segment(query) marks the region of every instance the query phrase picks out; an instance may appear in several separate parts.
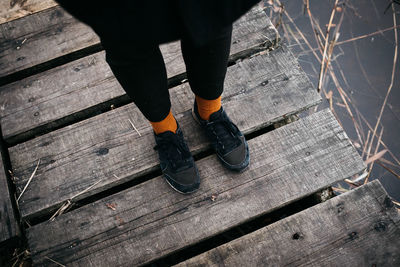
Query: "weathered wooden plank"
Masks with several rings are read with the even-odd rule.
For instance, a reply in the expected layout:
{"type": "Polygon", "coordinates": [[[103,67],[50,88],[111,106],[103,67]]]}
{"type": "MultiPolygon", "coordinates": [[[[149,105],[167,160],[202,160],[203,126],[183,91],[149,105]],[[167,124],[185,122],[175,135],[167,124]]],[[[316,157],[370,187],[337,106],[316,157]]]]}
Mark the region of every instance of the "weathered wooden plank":
{"type": "MultiPolygon", "coordinates": [[[[19,229],[18,225],[13,208],[6,175],[6,172],[1,153],[0,154],[0,250],[3,244],[11,239],[16,237],[19,233],[19,229]]],[[[1,143],[0,145],[0,152],[1,150],[1,143]]]]}
{"type": "Polygon", "coordinates": [[[301,212],[233,241],[211,250],[177,265],[178,266],[311,266],[400,266],[400,216],[379,181],[374,181],[340,196],[301,212]]]}
{"type": "MultiPolygon", "coordinates": [[[[38,159],[42,159],[35,177],[19,203],[22,216],[28,218],[55,208],[63,202],[101,180],[97,185],[76,199],[82,198],[135,178],[158,168],[157,154],[153,150],[154,143],[153,130],[134,104],[130,104],[66,127],[23,143],[9,149],[17,189],[21,189],[37,164],[38,159]],[[141,137],[132,129],[129,120],[133,122],[141,134],[141,137]]],[[[304,73],[299,68],[293,67],[297,64],[292,54],[282,47],[272,52],[244,60],[230,67],[227,74],[223,99],[223,104],[230,116],[246,134],[282,119],[287,115],[293,114],[319,103],[320,97],[315,91],[304,73]]],[[[192,152],[196,153],[207,148],[205,138],[191,117],[190,110],[193,104],[193,96],[187,83],[170,90],[172,105],[177,118],[180,123],[192,152]]]]}
{"type": "MultiPolygon", "coordinates": [[[[88,26],[78,21],[60,7],[57,6],[38,13],[0,25],[0,78],[17,71],[23,70],[50,60],[93,45],[99,44],[99,38],[88,26]]],[[[243,36],[235,45],[239,47],[244,45],[247,48],[259,44],[260,39],[272,37],[268,28],[263,28],[268,20],[261,7],[257,6],[242,18],[240,23],[244,23],[247,29],[240,28],[238,33],[243,36]],[[266,37],[261,37],[267,33],[266,37]]],[[[273,36],[273,40],[277,37],[273,36]]]]}
{"type": "Polygon", "coordinates": [[[99,43],[99,39],[87,25],[79,22],[66,12],[59,6],[12,21],[0,25],[0,77],[22,70],[47,61],[92,45],[99,43]]]}
{"type": "MultiPolygon", "coordinates": [[[[14,143],[15,136],[25,134],[33,129],[47,125],[51,127],[58,126],[53,122],[61,119],[109,100],[126,94],[117,82],[108,66],[104,60],[104,51],[95,54],[10,84],[0,87],[0,122],[3,128],[3,136],[6,142],[14,143]]],[[[270,21],[260,8],[256,7],[235,23],[233,33],[231,55],[235,57],[253,47],[263,47],[263,44],[274,42],[277,33],[270,21]]],[[[161,47],[167,67],[168,78],[185,72],[185,66],[181,54],[179,41],[161,47]]]]}
{"type": "Polygon", "coordinates": [[[9,1],[5,0],[1,0],[0,3],[0,24],[7,22],[41,11],[52,7],[58,4],[52,0],[13,0],[9,1]]]}
{"type": "Polygon", "coordinates": [[[151,261],[209,237],[317,191],[364,169],[364,165],[358,154],[329,110],[325,110],[260,136],[249,141],[252,161],[248,170],[241,174],[233,173],[223,168],[214,154],[197,162],[202,182],[199,191],[191,195],[181,195],[170,189],[161,176],[63,215],[52,222],[48,221],[28,229],[28,240],[35,265],[48,263],[46,256],[68,266],[140,265],[151,261]],[[108,208],[107,204],[115,205],[115,210],[108,208]]]}

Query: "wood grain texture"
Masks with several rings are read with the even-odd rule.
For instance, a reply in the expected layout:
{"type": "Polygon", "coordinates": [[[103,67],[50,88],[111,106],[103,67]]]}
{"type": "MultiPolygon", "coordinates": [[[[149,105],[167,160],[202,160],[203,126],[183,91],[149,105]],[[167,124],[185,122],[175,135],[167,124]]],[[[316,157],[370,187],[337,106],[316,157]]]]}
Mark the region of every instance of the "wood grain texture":
{"type": "Polygon", "coordinates": [[[379,181],[376,180],[365,185],[280,221],[188,260],[176,266],[306,266],[400,266],[400,216],[379,181]]]}
{"type": "Polygon", "coordinates": [[[46,256],[68,266],[106,266],[115,265],[135,266],[146,263],[195,243],[308,195],[360,171],[365,167],[360,157],[329,110],[325,110],[250,140],[251,162],[248,170],[240,174],[231,172],[223,168],[214,154],[196,162],[202,181],[199,191],[190,195],[181,195],[170,188],[162,178],[158,177],[63,215],[52,222],[48,221],[28,229],[28,240],[35,265],[48,264],[46,256]],[[108,208],[106,204],[114,204],[115,210],[108,208]]]}
{"type": "MultiPolygon", "coordinates": [[[[50,60],[99,43],[99,37],[92,31],[90,27],[78,21],[60,7],[57,6],[38,13],[0,25],[0,78],[17,71],[23,70],[50,60]]],[[[273,41],[277,36],[264,35],[270,31],[268,25],[269,21],[262,9],[257,6],[242,18],[239,23],[246,29],[240,28],[235,32],[243,37],[234,44],[238,47],[245,46],[249,48],[260,43],[260,40],[266,41],[266,39],[271,37],[273,41]]]]}
{"type": "MultiPolygon", "coordinates": [[[[35,167],[39,157],[41,162],[35,177],[19,202],[23,218],[28,218],[54,209],[73,196],[100,180],[103,181],[84,194],[79,196],[77,200],[148,173],[158,168],[157,153],[153,150],[154,140],[152,128],[134,104],[124,106],[58,130],[10,148],[9,151],[14,173],[17,190],[20,190],[35,167]],[[141,134],[140,137],[132,128],[128,120],[132,121],[141,134]]],[[[305,74],[301,71],[292,54],[282,47],[268,54],[264,54],[244,60],[229,68],[225,83],[225,89],[222,99],[225,109],[241,130],[247,133],[254,131],[280,120],[287,116],[315,105],[320,102],[320,97],[315,91],[305,74]]],[[[192,152],[197,153],[207,148],[207,143],[199,127],[191,117],[190,110],[193,105],[193,96],[187,83],[170,90],[173,111],[183,130],[192,152]]]]}
{"type": "Polygon", "coordinates": [[[58,4],[52,0],[0,0],[0,24],[24,17],[25,16],[53,7],[58,4]]]}
{"type": "MultiPolygon", "coordinates": [[[[57,127],[56,121],[114,98],[125,95],[124,91],[114,77],[104,58],[104,52],[100,52],[10,84],[0,87],[0,120],[3,130],[3,138],[7,141],[12,140],[16,135],[20,135],[38,127],[46,125],[57,127]]],[[[264,45],[268,45],[274,42],[277,34],[276,30],[260,8],[256,7],[235,23],[232,40],[231,55],[235,57],[255,47],[266,49],[264,45]]],[[[185,72],[185,67],[180,50],[180,42],[176,42],[161,46],[169,78],[185,72]]]]}
{"type": "Polygon", "coordinates": [[[14,72],[22,70],[47,61],[92,45],[99,43],[99,37],[86,25],[79,22],[61,8],[61,7],[58,6],[9,22],[0,25],[0,78],[14,72]]]}
{"type": "Polygon", "coordinates": [[[6,242],[15,237],[19,234],[19,229],[18,224],[16,220],[15,215],[11,201],[11,196],[9,190],[7,179],[6,172],[3,162],[2,156],[0,153],[0,249],[5,241],[6,242]]]}

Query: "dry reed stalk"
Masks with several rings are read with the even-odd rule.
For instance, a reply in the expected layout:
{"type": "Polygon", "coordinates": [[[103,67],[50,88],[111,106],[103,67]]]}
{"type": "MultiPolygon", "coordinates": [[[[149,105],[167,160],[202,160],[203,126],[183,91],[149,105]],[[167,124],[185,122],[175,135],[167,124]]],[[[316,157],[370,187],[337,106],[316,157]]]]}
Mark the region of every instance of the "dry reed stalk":
{"type": "MultiPolygon", "coordinates": [[[[330,41],[329,44],[327,55],[327,60],[325,70],[323,76],[323,77],[326,77],[326,74],[330,65],[331,60],[333,52],[334,47],[336,42],[339,37],[339,33],[338,33],[334,36],[333,40],[330,41]]],[[[322,83],[324,83],[324,78],[322,79],[322,83]]]]}
{"type": "MultiPolygon", "coordinates": [[[[323,83],[324,77],[326,77],[326,73],[330,65],[331,58],[333,53],[333,50],[338,39],[340,34],[339,31],[343,22],[344,14],[344,10],[342,10],[341,16],[339,20],[339,22],[336,26],[333,35],[333,41],[332,39],[329,43],[328,50],[327,55],[328,53],[328,58],[326,64],[325,70],[323,76],[322,74],[322,79],[320,76],[321,82],[322,85],[323,83]]],[[[327,39],[326,42],[328,41],[327,39]]]]}
{"type": "Polygon", "coordinates": [[[318,93],[319,92],[321,91],[322,81],[323,80],[324,64],[326,59],[326,55],[328,46],[328,41],[330,30],[332,26],[332,23],[335,13],[338,2],[338,0],[336,0],[334,6],[332,10],[330,19],[328,25],[325,38],[325,42],[324,49],[322,57],[320,72],[319,80],[317,88],[318,93]]]}
{"type": "Polygon", "coordinates": [[[359,36],[355,37],[345,40],[338,42],[337,41],[337,45],[341,45],[350,42],[354,42],[354,41],[370,37],[375,35],[382,34],[384,32],[395,29],[400,28],[400,25],[395,25],[397,26],[394,26],[380,30],[377,31],[372,33],[359,36]]]}
{"type": "MultiPolygon", "coordinates": [[[[292,23],[296,30],[303,39],[309,48],[312,49],[312,47],[311,45],[305,37],[304,35],[294,22],[290,15],[288,14],[286,10],[284,10],[284,13],[287,17],[291,23],[292,23]]],[[[316,57],[319,62],[321,62],[318,55],[313,51],[314,56],[316,57]]],[[[278,0],[275,1],[279,4],[280,4],[280,1],[278,0]]]]}
{"type": "MultiPolygon", "coordinates": [[[[305,9],[307,12],[314,35],[316,41],[320,51],[322,52],[322,41],[320,40],[320,36],[315,28],[315,25],[312,14],[311,13],[309,5],[309,0],[303,0],[304,6],[305,4],[305,9]]],[[[325,39],[324,40],[325,42],[325,39]]]]}
{"type": "MultiPolygon", "coordinates": [[[[320,49],[316,48],[312,48],[310,44],[301,31],[294,22],[290,15],[285,11],[285,14],[303,40],[310,50],[304,50],[302,43],[297,39],[295,34],[292,33],[293,38],[304,52],[311,52],[321,65],[321,61],[319,57],[315,52],[320,49]]],[[[358,123],[356,121],[353,115],[352,119],[355,124],[356,131],[358,131],[358,137],[361,143],[365,143],[360,140],[365,140],[365,137],[362,126],[361,121],[364,122],[369,129],[369,136],[371,134],[372,128],[368,121],[365,118],[359,111],[357,107],[352,105],[355,110],[357,115],[358,123]],[[361,133],[363,138],[360,137],[361,133]]],[[[395,24],[394,22],[395,26],[372,33],[356,37],[340,42],[336,42],[336,45],[350,42],[369,37],[377,34],[381,34],[386,31],[400,27],[395,24]]],[[[380,144],[386,149],[390,155],[396,162],[396,163],[400,165],[400,162],[383,141],[384,140],[380,140],[380,144]]],[[[335,74],[329,67],[330,71],[330,75],[333,79],[337,88],[342,88],[338,83],[335,74]]],[[[352,103],[351,99],[345,94],[342,89],[343,94],[348,100],[351,104],[352,103]]],[[[321,30],[318,24],[313,25],[321,31],[321,30]]],[[[346,84],[348,84],[342,71],[341,74],[344,78],[346,84]]],[[[376,131],[372,136],[378,137],[376,131]]],[[[333,112],[338,120],[339,118],[333,110],[333,112]]],[[[286,28],[285,24],[283,24],[284,31],[286,28]]],[[[326,97],[330,97],[324,92],[326,97]]],[[[289,31],[285,30],[286,34],[289,31]]],[[[279,0],[276,1],[280,4],[279,0]]],[[[367,145],[369,143],[366,141],[367,145]]]]}
{"type": "MultiPolygon", "coordinates": [[[[319,63],[322,64],[321,61],[321,60],[314,50],[313,49],[311,45],[307,39],[301,31],[294,22],[290,15],[284,10],[285,14],[289,20],[295,28],[298,33],[302,38],[319,63]]],[[[332,111],[335,116],[338,120],[339,124],[343,127],[340,120],[332,106],[332,111]]],[[[304,50],[300,42],[295,36],[293,33],[292,35],[301,48],[304,50]]],[[[325,97],[327,96],[325,91],[323,90],[325,97]]],[[[275,0],[279,3],[280,5],[280,1],[279,0],[275,0]]],[[[330,72],[331,74],[332,76],[332,72],[330,72]]]]}
{"type": "Polygon", "coordinates": [[[334,191],[344,193],[349,191],[349,190],[342,188],[336,187],[332,187],[332,191],[333,189],[334,191]]]}
{"type": "Polygon", "coordinates": [[[379,161],[383,163],[391,166],[396,168],[400,168],[400,165],[398,165],[384,158],[380,158],[379,161]]]}
{"type": "Polygon", "coordinates": [[[18,202],[26,190],[34,176],[35,175],[40,163],[40,159],[39,159],[35,168],[33,172],[27,182],[21,193],[18,197],[17,200],[17,204],[18,202]]]}
{"type": "Polygon", "coordinates": [[[349,179],[344,179],[345,182],[355,187],[359,187],[361,185],[357,184],[358,180],[357,181],[358,177],[357,179],[353,181],[349,179]]]}
{"type": "MultiPolygon", "coordinates": [[[[380,143],[384,148],[388,150],[388,152],[400,167],[400,161],[391,151],[383,141],[381,139],[380,143]]],[[[361,118],[365,124],[369,129],[372,133],[372,127],[366,119],[362,114],[363,113],[359,113],[361,118]]],[[[375,132],[375,136],[378,138],[377,134],[375,132]]]]}
{"type": "Polygon", "coordinates": [[[376,153],[365,161],[365,164],[370,164],[381,158],[387,151],[385,148],[384,150],[382,150],[376,153]]]}
{"type": "MultiPolygon", "coordinates": [[[[289,20],[295,28],[298,33],[302,38],[306,44],[309,48],[310,49],[312,48],[311,45],[301,31],[294,22],[290,15],[285,11],[284,11],[289,20]]],[[[301,43],[298,39],[294,33],[292,33],[292,36],[293,38],[303,51],[304,51],[304,49],[301,43]]],[[[319,57],[315,52],[316,51],[312,51],[315,57],[320,64],[321,62],[321,61],[319,57]]],[[[326,98],[330,98],[329,97],[325,91],[324,93],[326,98]]],[[[280,1],[278,0],[277,1],[280,5],[280,1]]],[[[332,110],[333,112],[333,108],[332,106],[332,110]]],[[[287,39],[289,39],[288,37],[287,39]]],[[[310,13],[311,15],[311,12],[310,13]]],[[[322,51],[321,52],[322,54],[322,51]]]]}
{"type": "MultiPolygon", "coordinates": [[[[355,129],[358,137],[361,143],[362,143],[360,135],[360,123],[357,123],[353,115],[349,106],[345,100],[346,104],[346,108],[355,126],[355,129]]],[[[332,72],[331,71],[331,76],[341,96],[345,95],[344,96],[351,102],[351,100],[347,95],[342,89],[340,85],[339,86],[338,81],[334,73],[332,72]]],[[[395,160],[399,163],[397,159],[392,152],[388,149],[386,145],[384,145],[384,146],[395,160]]],[[[357,116],[360,117],[360,113],[356,107],[354,106],[357,112],[357,116]]],[[[383,141],[379,141],[383,144],[384,144],[383,141]]],[[[398,27],[391,27],[393,29],[398,27]]],[[[364,119],[366,122],[365,118],[364,119]]]]}
{"type": "Polygon", "coordinates": [[[379,165],[385,169],[389,172],[396,177],[400,179],[400,175],[395,172],[395,171],[384,165],[381,161],[381,159],[380,159],[376,161],[378,165],[379,165]]]}
{"type": "MultiPolygon", "coordinates": [[[[344,10],[342,10],[342,15],[340,16],[339,23],[336,25],[335,30],[333,33],[333,40],[329,42],[328,53],[328,58],[326,64],[324,75],[322,77],[325,77],[326,75],[327,70],[328,70],[331,59],[333,52],[333,48],[335,47],[336,43],[339,38],[339,31],[342,26],[344,15],[344,10]]],[[[322,84],[323,82],[323,78],[322,79],[322,84]]],[[[327,40],[324,41],[327,42],[327,40]]]]}
{"type": "Polygon", "coordinates": [[[400,203],[394,200],[391,201],[396,205],[400,207],[400,203]]]}
{"type": "Polygon", "coordinates": [[[370,146],[367,154],[369,154],[372,147],[373,140],[377,130],[378,126],[380,123],[384,109],[386,105],[388,98],[393,86],[394,81],[394,77],[397,63],[398,49],[398,42],[397,27],[396,29],[397,23],[396,18],[396,14],[394,6],[394,3],[392,2],[393,19],[395,39],[395,46],[393,62],[392,69],[391,82],[389,86],[383,103],[382,104],[378,118],[374,128],[371,140],[371,144],[370,146]]]}
{"type": "MultiPolygon", "coordinates": [[[[380,34],[384,33],[384,32],[392,30],[396,28],[400,28],[400,25],[396,25],[398,26],[394,26],[380,30],[377,31],[372,33],[359,36],[355,37],[345,40],[337,42],[336,45],[337,46],[351,42],[366,38],[380,34]]],[[[319,48],[311,48],[313,49],[303,51],[306,53],[319,50],[319,48]]],[[[318,27],[318,24],[317,25],[318,27]]]]}
{"type": "Polygon", "coordinates": [[[365,141],[366,140],[364,128],[363,128],[359,112],[358,111],[356,107],[355,109],[357,117],[357,120],[359,124],[363,140],[365,141]]]}
{"type": "Polygon", "coordinates": [[[368,130],[367,138],[365,144],[364,142],[363,150],[361,156],[363,159],[364,157],[364,155],[366,151],[366,149],[368,145],[369,140],[371,132],[372,131],[368,130]]]}
{"type": "MultiPolygon", "coordinates": [[[[354,116],[346,99],[346,94],[341,87],[336,77],[331,75],[336,86],[340,96],[344,103],[347,111],[350,116],[354,126],[359,142],[362,143],[362,139],[360,134],[359,129],[360,128],[354,117],[354,116]]],[[[334,71],[330,70],[329,69],[330,73],[334,71]]]]}
{"type": "Polygon", "coordinates": [[[368,173],[366,170],[365,172],[354,179],[353,180],[345,179],[344,181],[351,184],[352,185],[357,187],[361,185],[359,184],[357,184],[357,183],[365,178],[368,174],[368,173]]]}
{"type": "Polygon", "coordinates": [[[382,126],[378,140],[375,149],[374,154],[375,155],[367,159],[365,163],[368,165],[370,163],[369,169],[368,170],[368,174],[364,182],[365,185],[367,183],[373,167],[374,165],[374,161],[382,157],[387,151],[386,149],[383,150],[378,153],[378,150],[380,146],[380,142],[382,138],[384,129],[384,127],[382,126]]]}

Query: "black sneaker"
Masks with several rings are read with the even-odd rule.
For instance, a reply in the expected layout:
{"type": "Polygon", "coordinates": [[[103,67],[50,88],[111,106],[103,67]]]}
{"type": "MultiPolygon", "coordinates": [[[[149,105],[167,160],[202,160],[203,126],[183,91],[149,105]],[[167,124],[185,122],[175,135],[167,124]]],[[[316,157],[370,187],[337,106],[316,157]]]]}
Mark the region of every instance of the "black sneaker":
{"type": "Polygon", "coordinates": [[[181,129],[180,129],[179,124],[176,133],[168,131],[157,135],[155,135],[156,146],[153,148],[158,151],[159,155],[161,169],[166,180],[171,187],[177,191],[184,194],[192,193],[198,189],[200,184],[200,178],[193,158],[184,139],[181,129]]]}
{"type": "Polygon", "coordinates": [[[240,172],[249,166],[250,158],[248,146],[244,136],[235,124],[231,121],[221,106],[219,111],[213,113],[208,121],[202,119],[198,113],[196,101],[192,110],[192,114],[194,118],[201,126],[205,131],[211,142],[212,146],[223,165],[228,169],[240,172]]]}

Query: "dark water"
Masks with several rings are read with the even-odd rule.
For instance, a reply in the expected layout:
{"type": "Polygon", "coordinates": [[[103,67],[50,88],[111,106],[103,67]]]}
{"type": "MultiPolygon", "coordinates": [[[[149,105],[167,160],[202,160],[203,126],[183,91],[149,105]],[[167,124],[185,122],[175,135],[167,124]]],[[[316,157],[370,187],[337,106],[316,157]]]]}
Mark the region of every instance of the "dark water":
{"type": "MultiPolygon", "coordinates": [[[[352,1],[340,1],[342,9],[336,12],[333,22],[337,26],[332,28],[332,33],[338,25],[343,13],[343,21],[339,28],[340,35],[338,42],[369,34],[374,34],[358,40],[336,45],[333,51],[332,60],[332,69],[338,79],[340,86],[350,99],[349,104],[355,120],[359,125],[361,142],[357,136],[354,124],[331,77],[326,78],[323,88],[326,92],[333,91],[333,106],[336,113],[345,130],[361,154],[369,128],[363,118],[374,128],[391,80],[395,46],[395,37],[393,29],[378,34],[374,33],[394,26],[393,13],[391,7],[384,13],[390,1],[385,0],[356,0],[352,1]]],[[[300,64],[316,88],[318,82],[320,65],[293,24],[298,27],[313,48],[318,48],[308,15],[304,10],[303,0],[280,0],[294,24],[290,22],[289,17],[283,14],[281,24],[278,28],[281,35],[287,44],[298,59],[300,64]],[[296,42],[296,38],[300,43],[296,42]]],[[[382,140],[397,159],[400,160],[400,59],[398,59],[395,74],[394,83],[382,116],[381,123],[377,131],[378,136],[383,126],[382,140]]],[[[370,180],[379,179],[391,197],[400,202],[400,179],[375,162],[370,180]]],[[[335,0],[310,0],[310,9],[315,21],[325,33],[335,0]]],[[[271,14],[272,21],[276,24],[279,20],[279,8],[272,9],[271,5],[277,6],[280,1],[264,1],[267,14],[271,14]]],[[[395,165],[386,162],[382,163],[400,176],[400,165],[388,152],[382,157],[395,165]]],[[[400,26],[400,4],[395,4],[395,11],[397,22],[400,26]]],[[[370,153],[374,154],[377,141],[376,137],[370,153]]],[[[325,100],[319,109],[330,106],[325,100]]],[[[321,59],[320,51],[315,51],[321,59]]],[[[378,152],[385,148],[381,145],[378,152]]],[[[396,30],[400,36],[400,29],[396,30]]]]}

